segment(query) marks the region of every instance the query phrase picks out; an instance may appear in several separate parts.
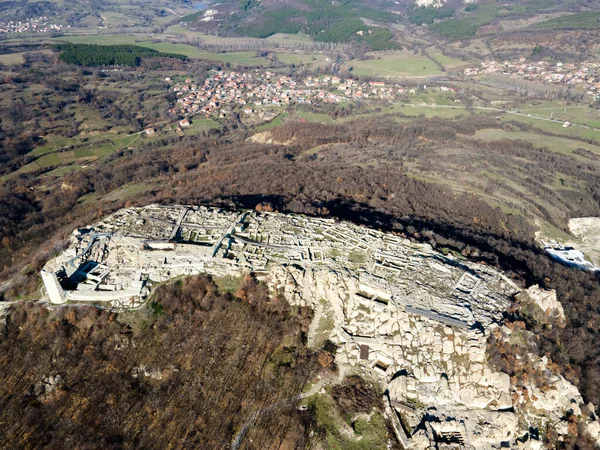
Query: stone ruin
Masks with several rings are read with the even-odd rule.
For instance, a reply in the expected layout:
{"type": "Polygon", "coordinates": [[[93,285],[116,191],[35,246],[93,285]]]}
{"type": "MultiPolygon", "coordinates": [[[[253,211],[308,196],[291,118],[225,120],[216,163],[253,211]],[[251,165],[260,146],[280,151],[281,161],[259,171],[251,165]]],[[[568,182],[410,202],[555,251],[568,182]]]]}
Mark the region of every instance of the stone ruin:
{"type": "MultiPolygon", "coordinates": [[[[555,295],[536,287],[524,292],[503,274],[487,266],[441,254],[426,244],[415,244],[399,236],[335,220],[265,212],[235,211],[194,206],[153,206],[123,209],[92,226],[74,231],[69,249],[45,265],[42,276],[50,303],[83,302],[114,308],[138,308],[158,283],[180,276],[204,273],[219,277],[227,275],[240,276],[251,272],[296,305],[312,307],[315,312],[308,336],[308,344],[317,347],[329,340],[337,345],[336,361],[341,375],[357,372],[377,379],[386,389],[386,411],[404,448],[445,448],[486,449],[510,447],[544,448],[535,431],[542,426],[553,426],[567,433],[563,412],[578,408],[584,402],[576,388],[559,375],[552,375],[543,391],[532,385],[530,390],[536,397],[534,408],[525,408],[508,375],[494,370],[488,364],[486,351],[489,334],[501,326],[502,315],[516,295],[540,300],[541,309],[557,308],[555,295]]],[[[588,431],[598,440],[600,429],[593,413],[587,418],[588,431]]],[[[543,371],[548,360],[531,356],[543,371]]]]}

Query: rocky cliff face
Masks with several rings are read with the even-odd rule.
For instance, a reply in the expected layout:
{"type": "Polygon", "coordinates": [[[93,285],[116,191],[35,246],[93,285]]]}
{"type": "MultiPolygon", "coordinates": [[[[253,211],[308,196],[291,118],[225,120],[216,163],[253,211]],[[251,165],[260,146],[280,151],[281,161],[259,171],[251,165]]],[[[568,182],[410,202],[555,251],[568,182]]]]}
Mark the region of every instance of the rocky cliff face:
{"type": "MultiPolygon", "coordinates": [[[[328,338],[338,345],[336,361],[343,373],[359,372],[365,376],[377,378],[386,388],[390,416],[397,422],[397,432],[407,448],[440,448],[433,445],[458,443],[469,449],[490,449],[505,446],[536,449],[545,448],[543,438],[548,429],[555,430],[559,437],[569,435],[569,416],[576,416],[583,427],[596,441],[600,443],[600,427],[592,404],[585,405],[576,387],[549,369],[548,359],[529,354],[529,362],[540,376],[530,380],[525,389],[516,385],[509,375],[492,368],[487,350],[489,337],[494,333],[506,346],[528,337],[520,331],[492,322],[480,327],[467,327],[447,321],[444,316],[428,316],[424,310],[408,312],[390,302],[384,302],[389,293],[379,291],[379,302],[352,293],[366,291],[359,277],[352,273],[326,270],[307,270],[294,266],[281,266],[271,273],[270,283],[273,288],[282,290],[292,303],[314,307],[316,313],[309,338],[311,345],[319,345],[328,338]]],[[[544,313],[562,315],[562,309],[553,292],[544,291],[535,286],[517,296],[527,302],[536,302],[544,313]]]]}

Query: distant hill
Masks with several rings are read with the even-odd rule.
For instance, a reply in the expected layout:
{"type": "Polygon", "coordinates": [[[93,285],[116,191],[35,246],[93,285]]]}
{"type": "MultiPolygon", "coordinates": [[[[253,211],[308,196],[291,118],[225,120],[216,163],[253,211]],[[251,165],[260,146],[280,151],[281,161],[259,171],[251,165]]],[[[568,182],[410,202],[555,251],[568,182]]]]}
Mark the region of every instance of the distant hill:
{"type": "MultiPolygon", "coordinates": [[[[536,38],[541,30],[560,30],[564,33],[574,30],[593,30],[600,26],[596,11],[600,10],[600,5],[589,0],[406,0],[400,1],[378,0],[343,0],[339,1],[321,0],[227,0],[211,5],[205,10],[183,17],[180,21],[193,29],[225,36],[246,36],[256,38],[265,38],[277,33],[306,34],[314,41],[338,43],[352,43],[365,46],[372,50],[385,50],[411,45],[417,40],[451,42],[513,35],[517,33],[527,33],[520,38],[523,43],[536,38]]],[[[563,35],[551,37],[558,39],[563,35]]]]}
{"type": "Polygon", "coordinates": [[[400,10],[394,2],[383,0],[375,0],[371,2],[363,2],[356,0],[344,0],[340,2],[332,2],[328,0],[292,0],[282,3],[276,0],[235,0],[217,4],[204,11],[184,17],[182,21],[192,27],[225,35],[247,36],[257,38],[265,38],[278,33],[305,33],[317,42],[345,43],[352,42],[366,46],[373,50],[388,50],[400,48],[389,26],[400,21],[400,10]]]}
{"type": "Polygon", "coordinates": [[[33,18],[47,17],[53,22],[77,28],[88,28],[97,31],[99,27],[110,29],[131,29],[145,27],[158,26],[170,20],[174,20],[193,11],[192,3],[186,0],[167,0],[163,1],[153,0],[134,0],[130,1],[120,0],[97,0],[65,2],[61,0],[0,0],[0,23],[12,21],[26,21],[33,18]]]}

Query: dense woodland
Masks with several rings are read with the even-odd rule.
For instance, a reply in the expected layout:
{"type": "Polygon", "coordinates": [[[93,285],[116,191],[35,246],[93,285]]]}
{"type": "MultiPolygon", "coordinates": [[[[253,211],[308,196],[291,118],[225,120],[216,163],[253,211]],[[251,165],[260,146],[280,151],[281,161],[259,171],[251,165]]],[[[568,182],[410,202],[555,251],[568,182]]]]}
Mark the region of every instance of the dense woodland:
{"type": "Polygon", "coordinates": [[[265,286],[248,277],[242,283],[236,297],[220,291],[210,278],[195,277],[159,287],[146,311],[118,314],[92,307],[48,309],[38,304],[24,302],[14,306],[8,322],[0,335],[0,375],[3,381],[0,387],[0,448],[90,449],[145,448],[150,449],[185,448],[226,449],[243,429],[248,433],[239,440],[241,449],[295,448],[307,448],[309,435],[318,437],[321,432],[310,410],[299,412],[296,398],[309,378],[318,370],[318,354],[304,346],[303,337],[310,319],[308,310],[291,310],[284,299],[270,296],[265,286]]]}
{"type": "MultiPolygon", "coordinates": [[[[489,1],[474,3],[450,0],[439,8],[418,6],[414,0],[399,2],[343,0],[334,4],[321,0],[288,0],[284,6],[277,0],[232,0],[219,2],[217,20],[204,20],[204,11],[199,11],[179,19],[185,26],[204,33],[225,36],[247,36],[253,38],[265,38],[278,33],[305,34],[311,36],[311,43],[290,41],[286,45],[300,47],[304,45],[314,48],[314,43],[323,42],[345,47],[344,53],[351,58],[362,58],[368,50],[405,49],[422,51],[432,45],[444,49],[445,54],[461,58],[483,59],[487,57],[499,60],[524,56],[533,58],[532,50],[541,43],[547,51],[544,55],[555,61],[573,61],[596,58],[599,40],[598,4],[592,0],[535,0],[489,1]]],[[[263,44],[263,50],[274,43],[263,44]]],[[[231,46],[225,43],[222,48],[231,46]]]]}
{"type": "Polygon", "coordinates": [[[149,48],[132,45],[104,45],[82,44],[60,44],[55,47],[61,52],[60,58],[64,63],[88,67],[117,66],[125,66],[136,67],[140,65],[143,58],[150,58],[154,57],[179,59],[184,60],[188,58],[184,55],[160,52],[149,48]]]}
{"type": "MultiPolygon", "coordinates": [[[[299,105],[296,109],[347,120],[334,126],[291,122],[269,130],[270,145],[247,139],[256,131],[246,127],[235,113],[217,128],[193,137],[160,136],[96,162],[92,168],[55,178],[36,170],[0,181],[0,301],[37,299],[40,267],[61,249],[74,228],[87,225],[124,206],[181,203],[276,210],[332,217],[395,232],[453,254],[501,268],[519,283],[556,289],[568,320],[560,325],[523,307],[507,311],[507,324],[533,344],[528,349],[504,345],[493,335],[489,347],[490,362],[524,386],[537,375],[522,357],[530,350],[551,357],[550,367],[576,384],[586,399],[600,405],[600,275],[567,268],[546,256],[534,239],[536,217],[565,231],[569,217],[600,216],[600,156],[584,148],[562,154],[522,140],[475,138],[477,129],[550,133],[527,125],[465,111],[465,116],[446,120],[383,114],[348,122],[365,105],[299,105]]],[[[0,448],[226,448],[236,440],[242,449],[305,448],[314,440],[327,439],[332,432],[321,419],[323,404],[317,399],[300,412],[295,398],[315,372],[334,369],[326,350],[306,349],[304,338],[311,312],[293,307],[248,276],[234,293],[222,292],[209,277],[195,277],[163,285],[142,311],[118,314],[90,307],[48,309],[34,302],[13,303],[8,322],[0,326],[0,448]]],[[[367,51],[406,48],[423,54],[433,44],[455,58],[504,60],[520,56],[563,62],[589,58],[600,44],[597,4],[591,0],[524,0],[426,8],[401,5],[402,14],[385,13],[377,1],[292,0],[285,10],[276,1],[236,0],[225,21],[199,22],[202,11],[181,20],[223,36],[252,36],[247,41],[215,44],[197,38],[192,44],[211,51],[285,48],[332,52],[334,62],[364,56],[367,51]],[[312,40],[278,44],[257,39],[280,33],[307,33],[312,40]],[[509,25],[558,11],[572,13],[513,28],[509,25]],[[467,45],[471,39],[481,39],[486,48],[467,45]],[[443,42],[463,40],[453,47],[443,42]]],[[[31,48],[5,44],[0,53],[27,51],[24,63],[6,71],[0,85],[0,178],[35,160],[30,152],[63,137],[74,143],[63,151],[80,150],[88,145],[82,133],[92,117],[100,134],[116,127],[130,132],[173,119],[165,113],[176,99],[162,80],[174,70],[199,78],[218,63],[190,63],[186,58],[135,46],[60,45],[58,54],[30,53],[31,48]],[[92,67],[121,66],[123,71],[106,73],[92,67]]],[[[331,404],[340,414],[381,411],[381,392],[362,380],[352,378],[331,391],[331,404]]],[[[579,91],[493,75],[482,82],[522,96],[580,101],[579,91]]],[[[48,2],[34,2],[27,6],[5,1],[0,10],[21,18],[57,12],[48,2]]],[[[542,438],[558,448],[593,448],[572,422],[574,432],[565,443],[556,443],[552,432],[542,438]]],[[[70,23],[77,24],[86,14],[69,10],[70,23]]],[[[468,108],[474,98],[462,94],[458,99],[468,108]]],[[[94,0],[89,7],[100,10],[107,7],[94,0]]]]}

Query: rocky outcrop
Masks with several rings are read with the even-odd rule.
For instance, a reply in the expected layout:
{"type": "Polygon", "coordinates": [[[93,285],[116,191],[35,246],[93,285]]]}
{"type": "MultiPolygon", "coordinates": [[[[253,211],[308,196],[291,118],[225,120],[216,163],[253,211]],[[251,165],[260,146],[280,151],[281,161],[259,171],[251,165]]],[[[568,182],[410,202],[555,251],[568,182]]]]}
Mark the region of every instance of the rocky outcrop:
{"type": "MultiPolygon", "coordinates": [[[[348,372],[358,371],[378,379],[387,389],[387,396],[392,414],[402,418],[402,432],[396,430],[400,440],[407,439],[407,448],[421,449],[442,443],[459,443],[468,449],[491,449],[519,443],[520,448],[540,449],[545,448],[539,436],[543,435],[543,427],[551,427],[566,436],[569,432],[565,411],[580,415],[589,434],[598,440],[600,427],[594,414],[583,417],[581,410],[589,411],[577,389],[563,377],[550,371],[547,366],[548,359],[530,355],[539,372],[546,374],[542,384],[532,381],[525,391],[512,384],[509,375],[495,370],[489,365],[486,351],[489,334],[497,329],[510,340],[511,330],[499,324],[491,324],[485,329],[452,326],[431,318],[408,312],[385,292],[370,291],[368,296],[383,298],[380,302],[364,297],[365,287],[360,277],[350,272],[338,272],[325,269],[308,269],[292,265],[282,266],[271,272],[269,282],[273,288],[281,290],[290,301],[299,305],[332,310],[336,323],[327,331],[330,339],[339,345],[336,362],[348,372]],[[369,348],[368,359],[360,360],[360,349],[363,345],[369,348]]],[[[534,301],[543,312],[562,311],[554,293],[534,286],[518,295],[521,301],[534,301]]]]}
{"type": "MultiPolygon", "coordinates": [[[[295,305],[311,307],[315,312],[308,336],[309,345],[320,348],[328,339],[337,344],[336,363],[342,375],[356,372],[377,379],[386,389],[390,414],[400,421],[412,448],[440,447],[457,444],[467,449],[490,449],[511,446],[541,448],[540,438],[549,427],[562,437],[569,432],[568,413],[596,440],[600,429],[593,406],[585,405],[576,387],[551,370],[553,364],[529,350],[535,338],[529,331],[502,324],[503,312],[517,300],[522,310],[538,323],[553,326],[564,320],[564,312],[554,293],[534,286],[524,291],[495,269],[440,253],[427,245],[413,243],[396,235],[332,220],[266,212],[234,211],[188,206],[169,207],[153,206],[121,210],[91,227],[74,232],[70,248],[45,265],[55,284],[65,277],[78,287],[65,293],[66,301],[104,301],[114,308],[136,308],[152,290],[152,284],[175,277],[204,273],[216,276],[254,274],[295,305]],[[510,363],[525,365],[536,376],[513,378],[490,365],[487,345],[490,341],[522,351],[510,363]]],[[[156,380],[168,373],[140,366],[134,374],[156,380]]],[[[399,440],[405,439],[396,425],[399,440]]]]}
{"type": "Polygon", "coordinates": [[[55,374],[47,377],[35,384],[32,389],[34,395],[40,399],[42,399],[51,394],[58,388],[63,384],[63,377],[59,374],[55,374]]]}
{"type": "MultiPolygon", "coordinates": [[[[564,324],[566,319],[563,308],[557,298],[555,290],[541,289],[538,285],[534,285],[522,291],[515,296],[515,299],[523,306],[529,309],[539,309],[542,314],[535,318],[541,323],[549,323],[564,324]]],[[[529,311],[534,314],[534,311],[529,311]]]]}

